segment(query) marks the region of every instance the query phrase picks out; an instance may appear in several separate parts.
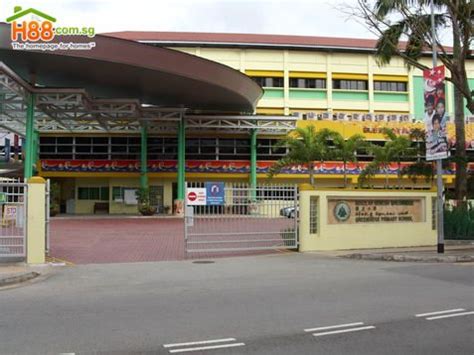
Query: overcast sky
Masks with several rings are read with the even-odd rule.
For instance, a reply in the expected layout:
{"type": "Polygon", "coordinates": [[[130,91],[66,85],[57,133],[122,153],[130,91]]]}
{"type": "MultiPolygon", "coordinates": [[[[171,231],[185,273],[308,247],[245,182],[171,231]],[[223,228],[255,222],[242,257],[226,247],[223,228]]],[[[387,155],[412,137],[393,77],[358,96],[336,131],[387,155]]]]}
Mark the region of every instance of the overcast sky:
{"type": "Polygon", "coordinates": [[[20,5],[24,8],[34,7],[58,19],[58,25],[94,26],[97,32],[106,32],[132,30],[139,31],[178,31],[282,34],[371,38],[371,34],[362,26],[353,21],[347,21],[347,16],[334,8],[339,3],[350,3],[354,4],[354,0],[195,0],[27,0],[5,0],[0,2],[0,9],[3,13],[2,20],[11,15],[14,6],[20,5]]]}

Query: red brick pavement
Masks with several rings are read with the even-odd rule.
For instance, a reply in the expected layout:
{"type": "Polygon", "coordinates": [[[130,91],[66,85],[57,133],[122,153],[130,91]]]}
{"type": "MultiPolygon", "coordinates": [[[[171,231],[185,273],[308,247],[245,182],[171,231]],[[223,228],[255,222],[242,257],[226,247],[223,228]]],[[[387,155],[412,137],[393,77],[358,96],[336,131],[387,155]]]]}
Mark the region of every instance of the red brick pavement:
{"type": "Polygon", "coordinates": [[[51,256],[77,264],[131,262],[139,262],[184,259],[184,239],[183,220],[171,218],[124,218],[120,219],[74,218],[60,219],[51,218],[50,237],[51,256]]]}
{"type": "MultiPolygon", "coordinates": [[[[175,218],[84,218],[73,217],[69,218],[53,218],[50,223],[51,247],[50,256],[77,264],[139,262],[173,260],[185,260],[184,243],[184,232],[183,219],[175,218]]],[[[189,240],[202,242],[211,240],[216,241],[211,244],[193,244],[193,249],[236,248],[273,248],[277,249],[284,245],[283,240],[279,240],[281,231],[293,226],[289,219],[283,218],[270,219],[266,218],[249,219],[217,218],[200,220],[196,218],[194,227],[189,230],[193,233],[201,233],[205,235],[198,237],[190,236],[189,240]],[[249,233],[266,231],[265,234],[238,236],[227,233],[234,232],[244,232],[249,233]],[[207,233],[225,233],[220,236],[206,236],[207,233]],[[270,242],[258,242],[259,239],[270,239],[270,242]],[[241,241],[221,243],[227,239],[241,241]]],[[[251,255],[272,253],[276,250],[239,250],[230,252],[201,252],[188,254],[190,258],[204,258],[251,255]]]]}

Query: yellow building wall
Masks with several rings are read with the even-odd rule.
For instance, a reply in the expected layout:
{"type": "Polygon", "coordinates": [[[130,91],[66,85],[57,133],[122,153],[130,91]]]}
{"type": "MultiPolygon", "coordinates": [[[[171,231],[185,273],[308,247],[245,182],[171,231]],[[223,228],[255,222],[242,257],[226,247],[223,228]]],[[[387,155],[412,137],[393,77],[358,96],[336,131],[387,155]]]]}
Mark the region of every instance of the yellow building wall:
{"type": "Polygon", "coordinates": [[[381,191],[365,190],[301,190],[300,195],[300,221],[299,230],[300,252],[317,251],[397,247],[426,246],[435,245],[437,241],[436,230],[432,230],[432,200],[436,197],[436,193],[431,191],[418,191],[414,192],[385,190],[381,191]],[[328,210],[328,200],[331,196],[342,199],[359,198],[422,198],[424,207],[423,211],[424,221],[415,223],[368,223],[346,224],[342,223],[328,224],[328,214],[333,212],[328,210]],[[310,234],[310,196],[318,197],[317,234],[310,234]]]}
{"type": "MultiPolygon", "coordinates": [[[[413,76],[422,76],[422,72],[416,68],[408,69],[401,58],[393,58],[389,65],[379,66],[372,54],[358,53],[333,53],[321,51],[274,49],[217,48],[191,48],[181,47],[176,49],[224,64],[242,72],[251,71],[278,71],[283,72],[284,82],[284,94],[282,98],[263,98],[258,102],[257,113],[271,113],[269,109],[278,109],[280,114],[288,115],[292,110],[299,109],[314,111],[320,110],[329,111],[345,110],[349,111],[380,112],[414,113],[413,76]],[[289,99],[289,78],[291,72],[325,73],[327,81],[327,98],[314,100],[294,99],[289,99]],[[344,74],[349,78],[353,75],[366,75],[369,81],[368,94],[368,100],[346,101],[333,100],[332,82],[333,74],[339,75],[344,74]],[[400,102],[392,101],[375,101],[372,83],[374,76],[399,76],[408,82],[408,100],[400,102]]],[[[474,61],[467,61],[466,68],[469,77],[474,77],[474,61]]],[[[428,66],[432,66],[430,58],[422,58],[421,62],[428,66]]],[[[453,107],[452,102],[447,107],[453,107]]],[[[447,100],[451,100],[450,94],[447,100]]],[[[448,113],[452,116],[452,112],[448,113]]]]}
{"type": "MultiPolygon", "coordinates": [[[[94,204],[98,202],[109,202],[109,214],[138,214],[137,205],[128,205],[122,202],[113,201],[112,187],[139,188],[140,186],[140,181],[136,178],[76,178],[74,194],[75,198],[75,214],[94,214],[94,204]],[[78,200],[78,187],[103,187],[105,186],[109,187],[109,201],[95,200],[78,200]]],[[[170,210],[169,213],[172,213],[171,208],[173,204],[172,197],[172,186],[173,180],[169,179],[165,180],[157,178],[149,178],[149,186],[163,186],[163,206],[169,206],[170,210]]]]}

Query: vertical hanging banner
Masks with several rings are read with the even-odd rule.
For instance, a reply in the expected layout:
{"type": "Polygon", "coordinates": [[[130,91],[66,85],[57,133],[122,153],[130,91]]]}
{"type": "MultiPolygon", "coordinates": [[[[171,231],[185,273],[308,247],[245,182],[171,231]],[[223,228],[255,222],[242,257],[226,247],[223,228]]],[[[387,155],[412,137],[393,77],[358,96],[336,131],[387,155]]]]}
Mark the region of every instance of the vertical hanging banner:
{"type": "Polygon", "coordinates": [[[426,160],[430,161],[435,160],[449,158],[449,149],[447,137],[447,131],[446,127],[448,119],[446,111],[445,78],[445,66],[438,66],[424,71],[423,70],[424,84],[424,93],[425,115],[424,119],[426,132],[426,160]]]}

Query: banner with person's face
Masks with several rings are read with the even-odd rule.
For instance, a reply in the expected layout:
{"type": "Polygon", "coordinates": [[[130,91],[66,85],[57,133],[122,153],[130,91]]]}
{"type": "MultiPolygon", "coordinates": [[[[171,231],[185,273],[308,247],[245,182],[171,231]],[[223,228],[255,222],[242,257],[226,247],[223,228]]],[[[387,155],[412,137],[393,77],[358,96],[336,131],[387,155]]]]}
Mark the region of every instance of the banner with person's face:
{"type": "Polygon", "coordinates": [[[449,157],[449,149],[447,137],[447,131],[446,126],[448,119],[446,111],[445,78],[445,66],[439,66],[432,69],[423,71],[424,83],[424,93],[425,115],[424,119],[426,132],[426,160],[432,160],[443,159],[449,157]]]}

